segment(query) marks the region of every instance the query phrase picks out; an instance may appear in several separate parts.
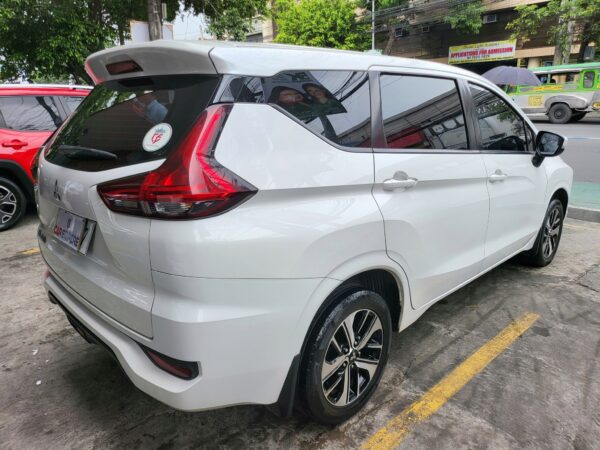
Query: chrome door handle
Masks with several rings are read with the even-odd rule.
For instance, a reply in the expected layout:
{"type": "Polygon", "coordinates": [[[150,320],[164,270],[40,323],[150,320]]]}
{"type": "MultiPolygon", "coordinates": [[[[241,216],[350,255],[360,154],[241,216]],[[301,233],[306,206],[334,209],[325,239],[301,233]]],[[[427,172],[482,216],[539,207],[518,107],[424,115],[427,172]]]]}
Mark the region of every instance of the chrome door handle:
{"type": "Polygon", "coordinates": [[[385,179],[382,184],[384,190],[391,191],[397,189],[404,188],[404,189],[413,187],[418,183],[418,179],[409,176],[404,172],[399,171],[395,173],[393,178],[385,179]]]}
{"type": "Polygon", "coordinates": [[[492,183],[504,181],[504,180],[509,176],[498,169],[492,174],[488,177],[489,181],[492,183]]]}

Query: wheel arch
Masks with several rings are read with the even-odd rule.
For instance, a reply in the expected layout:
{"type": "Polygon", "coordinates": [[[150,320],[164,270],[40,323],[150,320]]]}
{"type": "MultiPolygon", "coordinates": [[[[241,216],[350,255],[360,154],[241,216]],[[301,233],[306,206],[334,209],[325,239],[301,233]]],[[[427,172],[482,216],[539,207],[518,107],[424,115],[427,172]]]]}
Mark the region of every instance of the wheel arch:
{"type": "Polygon", "coordinates": [[[33,185],[28,176],[20,165],[12,161],[0,160],[0,176],[9,179],[22,189],[26,196],[28,201],[34,201],[33,185]]]}

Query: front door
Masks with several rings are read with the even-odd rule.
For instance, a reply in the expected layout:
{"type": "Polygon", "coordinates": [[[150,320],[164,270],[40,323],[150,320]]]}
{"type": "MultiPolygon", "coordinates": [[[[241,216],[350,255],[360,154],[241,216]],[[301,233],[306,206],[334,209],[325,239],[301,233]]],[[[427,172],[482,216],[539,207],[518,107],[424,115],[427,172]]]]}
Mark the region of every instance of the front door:
{"type": "Polygon", "coordinates": [[[375,151],[375,184],[373,193],[383,215],[388,255],[403,267],[410,281],[411,302],[414,308],[419,308],[439,298],[468,281],[480,272],[483,258],[489,203],[487,188],[487,174],[480,154],[470,150],[463,109],[455,80],[449,79],[388,73],[380,75],[380,86],[384,141],[375,151]]]}
{"type": "Polygon", "coordinates": [[[547,179],[543,167],[535,167],[532,162],[533,154],[533,134],[524,120],[504,99],[482,86],[470,84],[470,90],[473,99],[477,125],[480,138],[480,145],[488,179],[487,183],[490,199],[490,210],[485,249],[485,268],[490,267],[519,251],[534,237],[540,228],[546,208],[545,199],[547,179]]]}

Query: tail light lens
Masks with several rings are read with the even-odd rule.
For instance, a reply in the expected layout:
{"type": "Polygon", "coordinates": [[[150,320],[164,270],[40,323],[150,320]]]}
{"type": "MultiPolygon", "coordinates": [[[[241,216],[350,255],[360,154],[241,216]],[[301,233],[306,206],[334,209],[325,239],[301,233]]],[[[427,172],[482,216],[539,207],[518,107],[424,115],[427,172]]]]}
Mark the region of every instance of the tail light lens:
{"type": "Polygon", "coordinates": [[[229,210],[255,193],[256,188],[221,165],[213,156],[216,144],[231,108],[230,103],[209,106],[201,115],[186,138],[169,155],[163,164],[157,169],[151,172],[101,184],[97,187],[98,193],[108,208],[116,212],[165,219],[192,219],[212,216],[229,210]]]}
{"type": "Polygon", "coordinates": [[[195,378],[199,375],[199,371],[198,364],[194,362],[180,361],[157,352],[139,344],[140,346],[149,359],[158,367],[174,376],[188,380],[195,378]]]}

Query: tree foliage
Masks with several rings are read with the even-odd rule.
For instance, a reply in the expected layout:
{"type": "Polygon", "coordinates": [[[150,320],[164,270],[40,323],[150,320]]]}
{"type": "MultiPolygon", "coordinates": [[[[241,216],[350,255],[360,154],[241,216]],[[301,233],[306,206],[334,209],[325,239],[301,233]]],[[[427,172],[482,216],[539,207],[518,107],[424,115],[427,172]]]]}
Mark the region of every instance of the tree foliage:
{"type": "Polygon", "coordinates": [[[521,5],[517,7],[518,17],[507,25],[507,29],[512,30],[512,37],[525,42],[538,33],[540,29],[547,29],[548,43],[555,46],[555,63],[560,64],[568,62],[572,43],[575,38],[581,41],[582,52],[589,43],[600,40],[600,0],[551,0],[546,4],[540,6],[535,4],[531,5],[521,5]]]}
{"type": "Polygon", "coordinates": [[[275,41],[281,43],[355,50],[367,49],[369,45],[370,31],[369,24],[357,19],[356,9],[360,4],[351,0],[276,0],[272,13],[278,30],[275,41]]]}
{"type": "Polygon", "coordinates": [[[485,10],[485,8],[481,0],[451,0],[449,3],[449,9],[447,14],[444,18],[444,22],[449,24],[451,28],[461,34],[478,34],[482,26],[482,20],[481,16],[485,10]]]}
{"type": "MultiPolygon", "coordinates": [[[[73,77],[76,82],[91,82],[84,69],[85,58],[92,53],[123,42],[128,38],[129,20],[147,20],[147,0],[0,0],[0,79],[5,80],[17,79],[24,76],[31,80],[61,80],[73,77]]],[[[205,11],[212,31],[218,38],[234,38],[243,40],[253,17],[265,11],[266,0],[183,0],[184,10],[205,11]]],[[[162,0],[167,6],[168,20],[172,20],[179,10],[180,0],[162,0]]]]}
{"type": "Polygon", "coordinates": [[[252,28],[252,19],[265,15],[267,12],[266,0],[183,0],[183,5],[185,10],[192,10],[204,13],[208,20],[209,30],[217,39],[226,39],[243,41],[252,28]]]}

